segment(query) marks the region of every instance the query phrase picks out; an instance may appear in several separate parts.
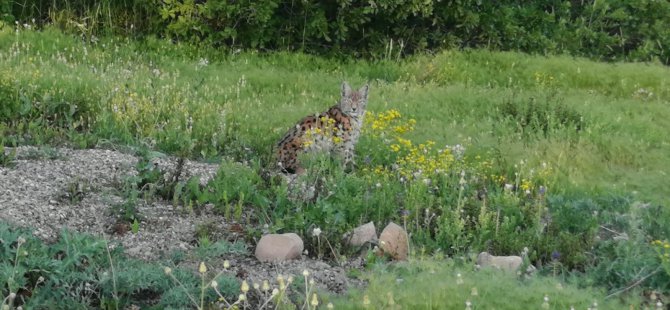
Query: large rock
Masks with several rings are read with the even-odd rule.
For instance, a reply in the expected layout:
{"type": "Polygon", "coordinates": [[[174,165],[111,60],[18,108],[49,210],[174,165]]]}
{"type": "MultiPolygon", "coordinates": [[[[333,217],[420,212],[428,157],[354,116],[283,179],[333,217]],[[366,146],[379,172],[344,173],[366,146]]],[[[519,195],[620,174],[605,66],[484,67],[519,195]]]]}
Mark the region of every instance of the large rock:
{"type": "Polygon", "coordinates": [[[408,237],[406,231],[400,226],[392,222],[385,227],[380,236],[379,239],[380,246],[384,253],[389,254],[393,259],[398,260],[406,260],[408,256],[409,247],[408,242],[408,237]]]}
{"type": "Polygon", "coordinates": [[[373,222],[368,223],[363,225],[356,228],[352,231],[346,234],[343,239],[346,244],[350,246],[356,247],[360,247],[366,244],[372,243],[376,243],[377,239],[376,230],[375,226],[373,222]]]}
{"type": "Polygon", "coordinates": [[[288,260],[299,259],[304,248],[303,240],[296,233],[287,233],[285,234],[269,234],[262,237],[256,246],[255,255],[258,260],[264,262],[280,262],[288,260]]]}
{"type": "Polygon", "coordinates": [[[518,271],[519,267],[522,265],[523,261],[520,256],[494,256],[486,252],[481,252],[477,258],[477,264],[480,268],[491,267],[497,268],[505,271],[514,272],[518,271]]]}

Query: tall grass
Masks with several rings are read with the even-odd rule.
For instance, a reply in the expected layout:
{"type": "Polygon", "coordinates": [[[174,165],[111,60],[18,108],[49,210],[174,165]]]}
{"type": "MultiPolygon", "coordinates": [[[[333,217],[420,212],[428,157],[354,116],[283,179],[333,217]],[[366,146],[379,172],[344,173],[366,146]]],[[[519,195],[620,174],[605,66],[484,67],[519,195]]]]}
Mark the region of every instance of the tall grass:
{"type": "MultiPolygon", "coordinates": [[[[332,61],[304,55],[280,53],[260,56],[253,53],[221,54],[215,50],[170,44],[153,39],[139,42],[122,39],[105,39],[89,45],[50,29],[38,32],[6,27],[0,32],[0,55],[5,60],[0,66],[0,90],[4,95],[3,123],[10,124],[8,132],[24,131],[37,123],[58,126],[60,132],[87,131],[100,138],[129,142],[147,139],[168,152],[188,152],[191,156],[210,157],[223,153],[251,159],[269,154],[273,142],[301,116],[319,111],[338,100],[337,84],[346,79],[355,84],[372,81],[369,110],[378,111],[394,108],[418,121],[412,138],[435,141],[440,145],[472,141],[475,148],[483,150],[494,149],[510,163],[525,159],[533,163],[550,162],[558,166],[560,186],[613,190],[640,194],[641,199],[663,201],[669,185],[663,181],[667,175],[669,145],[664,133],[669,130],[670,71],[665,67],[652,64],[621,63],[605,64],[567,57],[544,57],[482,51],[446,52],[433,56],[420,56],[401,62],[332,61]],[[541,136],[524,134],[518,117],[501,115],[501,109],[506,106],[546,109],[557,107],[580,117],[583,123],[582,128],[558,124],[541,136]]],[[[555,119],[537,120],[546,123],[554,121],[558,116],[539,111],[534,114],[555,119]]]]}

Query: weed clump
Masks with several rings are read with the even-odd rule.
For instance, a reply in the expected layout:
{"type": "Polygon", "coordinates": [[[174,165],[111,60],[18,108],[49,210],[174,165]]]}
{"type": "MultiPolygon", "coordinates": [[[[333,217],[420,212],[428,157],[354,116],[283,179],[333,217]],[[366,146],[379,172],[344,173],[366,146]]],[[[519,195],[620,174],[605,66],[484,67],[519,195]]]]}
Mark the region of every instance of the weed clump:
{"type": "Polygon", "coordinates": [[[505,100],[499,107],[499,118],[503,121],[512,122],[515,126],[518,133],[527,139],[538,136],[544,138],[554,136],[565,129],[573,131],[573,136],[584,130],[586,123],[583,115],[559,100],[556,100],[555,96],[548,96],[544,99],[538,99],[533,97],[526,99],[517,100],[513,98],[505,100]]]}

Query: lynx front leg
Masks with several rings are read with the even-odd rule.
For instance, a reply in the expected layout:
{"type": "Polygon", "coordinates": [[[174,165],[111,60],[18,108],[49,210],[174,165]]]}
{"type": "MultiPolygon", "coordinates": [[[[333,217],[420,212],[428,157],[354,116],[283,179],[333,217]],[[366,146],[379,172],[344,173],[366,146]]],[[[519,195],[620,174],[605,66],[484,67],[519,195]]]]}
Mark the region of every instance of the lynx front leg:
{"type": "Polygon", "coordinates": [[[352,147],[345,147],[343,150],[344,167],[345,171],[352,171],[356,168],[354,148],[352,147]]]}

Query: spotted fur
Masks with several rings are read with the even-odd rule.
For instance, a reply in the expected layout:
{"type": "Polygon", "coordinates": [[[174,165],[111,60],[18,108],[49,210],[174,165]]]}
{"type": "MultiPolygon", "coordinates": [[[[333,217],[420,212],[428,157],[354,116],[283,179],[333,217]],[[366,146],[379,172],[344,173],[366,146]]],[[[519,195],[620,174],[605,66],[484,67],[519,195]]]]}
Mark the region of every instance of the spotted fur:
{"type": "Polygon", "coordinates": [[[301,173],[305,170],[300,166],[299,157],[300,153],[323,151],[336,156],[343,160],[345,165],[354,165],[354,148],[359,138],[367,103],[369,86],[366,85],[354,92],[346,81],[341,85],[341,98],[338,103],[322,113],[305,117],[286,133],[276,146],[276,153],[279,169],[286,173],[301,173]]]}

